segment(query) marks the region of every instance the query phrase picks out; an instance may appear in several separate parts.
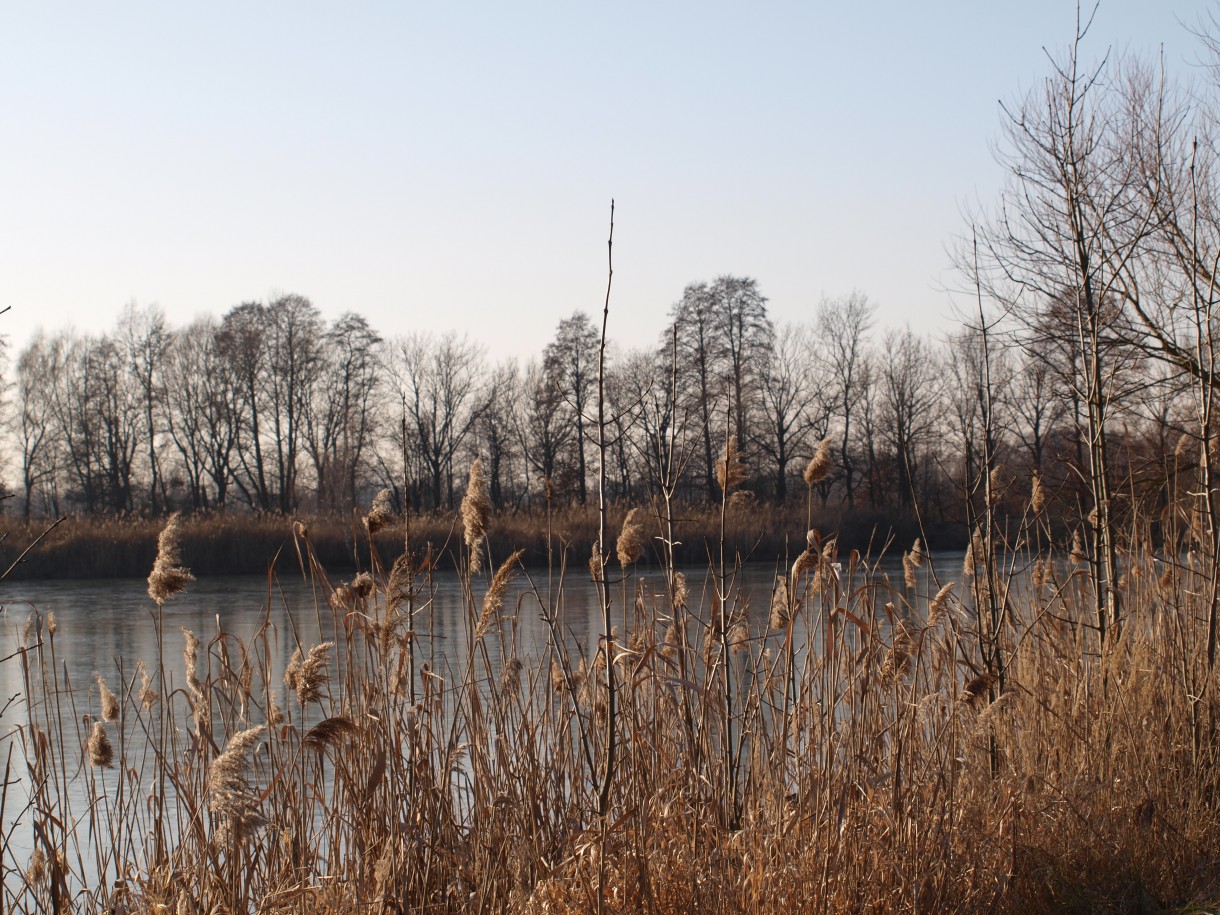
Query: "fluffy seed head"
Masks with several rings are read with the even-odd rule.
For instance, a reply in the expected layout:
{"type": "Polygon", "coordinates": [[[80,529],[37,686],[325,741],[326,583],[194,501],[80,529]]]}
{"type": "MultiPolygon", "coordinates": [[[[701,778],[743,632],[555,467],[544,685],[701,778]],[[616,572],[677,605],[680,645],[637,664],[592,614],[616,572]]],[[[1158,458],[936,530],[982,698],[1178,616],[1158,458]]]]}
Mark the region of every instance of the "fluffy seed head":
{"type": "Polygon", "coordinates": [[[108,687],[103,677],[98,675],[97,680],[99,691],[101,710],[103,720],[112,722],[118,720],[120,709],[118,699],[114,693],[108,687]]]}
{"type": "Polygon", "coordinates": [[[480,571],[482,567],[482,548],[488,528],[492,509],[492,505],[488,494],[487,481],[484,475],[481,460],[476,458],[471,466],[466,493],[461,503],[461,515],[464,527],[464,539],[470,555],[469,568],[472,573],[480,571]]]}
{"type": "Polygon", "coordinates": [[[949,602],[956,584],[955,582],[949,582],[940,589],[930,602],[927,620],[928,628],[934,628],[943,620],[949,608],[949,602]]]}
{"type": "Polygon", "coordinates": [[[185,568],[180,565],[179,542],[179,513],[175,512],[168,519],[158,538],[158,550],[152,571],[148,579],[148,592],[151,598],[160,605],[184,588],[187,583],[194,580],[194,576],[185,568]]]}
{"type": "Polygon", "coordinates": [[[739,446],[735,438],[730,438],[727,442],[721,457],[717,464],[717,479],[722,492],[726,494],[745,481],[747,468],[739,459],[739,446]]]}
{"type": "Polygon", "coordinates": [[[364,519],[365,527],[370,535],[393,523],[394,515],[392,504],[392,491],[388,488],[384,488],[378,492],[371,503],[369,512],[364,519]]]}
{"type": "Polygon", "coordinates": [[[770,618],[769,622],[772,629],[781,629],[786,627],[790,618],[791,611],[787,576],[780,575],[776,577],[772,596],[770,618]]]}
{"type": "Polygon", "coordinates": [[[644,533],[643,514],[639,508],[632,508],[625,517],[616,546],[617,557],[621,566],[625,567],[639,560],[643,554],[646,542],[644,533]]]}
{"type": "Polygon", "coordinates": [[[476,639],[483,637],[493,624],[503,605],[503,598],[509,584],[515,576],[517,565],[524,551],[518,549],[498,567],[484,598],[482,611],[475,633],[476,639]]]}
{"type": "Polygon", "coordinates": [[[285,672],[284,682],[286,686],[296,692],[299,704],[303,706],[311,702],[319,701],[323,697],[322,688],[328,680],[327,668],[329,651],[334,647],[334,642],[324,642],[314,646],[303,660],[300,648],[296,649],[285,672]]]}
{"type": "Polygon", "coordinates": [[[1069,556],[1070,561],[1074,564],[1078,565],[1087,561],[1087,555],[1085,551],[1082,537],[1079,529],[1076,529],[1073,534],[1069,556]]]}
{"type": "Polygon", "coordinates": [[[102,723],[99,719],[93,723],[93,728],[87,743],[87,750],[90,764],[97,767],[108,768],[113,767],[113,748],[102,723]]]}
{"type": "Polygon", "coordinates": [[[831,443],[829,438],[825,438],[819,444],[803,473],[803,478],[807,485],[811,487],[823,481],[829,476],[832,465],[830,450],[831,443]]]}
{"type": "Polygon", "coordinates": [[[689,594],[687,582],[685,575],[681,572],[674,573],[674,590],[673,601],[675,608],[684,608],[687,604],[689,598],[689,594]]]}
{"type": "Polygon", "coordinates": [[[25,876],[30,885],[36,887],[40,886],[45,878],[46,874],[46,857],[44,852],[41,847],[36,847],[29,860],[25,876]]]}
{"type": "Polygon", "coordinates": [[[1032,472],[1031,485],[1030,508],[1033,514],[1038,515],[1044,510],[1046,501],[1044,485],[1040,475],[1037,471],[1032,472]]]}

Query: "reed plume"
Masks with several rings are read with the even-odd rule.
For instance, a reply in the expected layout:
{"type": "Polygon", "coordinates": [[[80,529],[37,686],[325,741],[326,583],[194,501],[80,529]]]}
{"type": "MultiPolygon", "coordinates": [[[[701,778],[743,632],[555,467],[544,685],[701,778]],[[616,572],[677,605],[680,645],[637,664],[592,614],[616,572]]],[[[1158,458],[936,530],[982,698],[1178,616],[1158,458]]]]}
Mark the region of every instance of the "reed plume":
{"type": "Polygon", "coordinates": [[[170,515],[158,538],[158,549],[153,568],[148,579],[148,594],[159,606],[183,589],[187,583],[193,581],[194,577],[189,570],[180,565],[179,524],[180,514],[176,512],[170,515]]]}
{"type": "Polygon", "coordinates": [[[262,824],[257,812],[259,796],[249,783],[250,762],[249,757],[266,729],[264,724],[235,733],[224,750],[212,763],[208,772],[209,807],[221,819],[220,842],[227,845],[230,838],[240,840],[252,827],[262,824]]]}
{"type": "Polygon", "coordinates": [[[90,764],[96,767],[109,768],[113,767],[113,747],[107,735],[102,721],[95,719],[90,736],[87,742],[87,752],[90,764]]]}
{"type": "Polygon", "coordinates": [[[98,674],[97,679],[98,685],[102,719],[111,723],[119,718],[120,708],[118,700],[114,692],[110,690],[102,676],[98,674]]]}
{"type": "Polygon", "coordinates": [[[739,448],[736,438],[729,438],[720,459],[716,464],[717,479],[722,492],[726,494],[743,483],[747,477],[747,467],[740,461],[739,448]]]}
{"type": "Polygon", "coordinates": [[[639,508],[631,508],[625,518],[616,545],[617,557],[622,567],[632,564],[640,559],[644,552],[646,540],[644,535],[643,514],[639,508]]]}
{"type": "Polygon", "coordinates": [[[476,640],[483,637],[493,624],[503,605],[504,595],[516,572],[517,566],[524,550],[517,550],[506,559],[497,570],[484,597],[482,612],[475,631],[476,640]]]}
{"type": "Polygon", "coordinates": [[[832,462],[830,452],[831,442],[830,438],[824,438],[819,444],[803,472],[803,478],[807,486],[811,487],[823,481],[829,476],[832,466],[832,462]]]}
{"type": "Polygon", "coordinates": [[[328,679],[327,669],[329,653],[335,644],[329,641],[315,645],[303,659],[299,648],[295,651],[285,672],[284,681],[286,687],[295,691],[299,704],[303,706],[320,700],[325,697],[322,690],[328,679]]]}
{"type": "Polygon", "coordinates": [[[1079,565],[1087,561],[1087,556],[1084,546],[1082,537],[1079,529],[1076,529],[1073,533],[1069,555],[1070,560],[1074,565],[1079,565]]]}
{"type": "Polygon", "coordinates": [[[1039,473],[1036,470],[1032,472],[1031,481],[1030,510],[1035,515],[1039,515],[1044,511],[1046,501],[1044,484],[1039,473]]]}
{"type": "Polygon", "coordinates": [[[790,602],[788,582],[787,576],[776,575],[772,596],[769,624],[772,629],[781,629],[787,626],[790,618],[790,602]]]}
{"type": "Polygon", "coordinates": [[[487,488],[487,481],[484,475],[481,460],[476,458],[471,466],[466,493],[462,500],[460,510],[464,528],[464,539],[469,552],[469,569],[472,574],[482,570],[482,550],[489,525],[492,507],[487,488]]]}
{"type": "Polygon", "coordinates": [[[392,504],[392,491],[388,488],[383,488],[376,495],[372,501],[369,511],[364,518],[364,524],[369,534],[373,534],[393,523],[394,515],[392,504]]]}

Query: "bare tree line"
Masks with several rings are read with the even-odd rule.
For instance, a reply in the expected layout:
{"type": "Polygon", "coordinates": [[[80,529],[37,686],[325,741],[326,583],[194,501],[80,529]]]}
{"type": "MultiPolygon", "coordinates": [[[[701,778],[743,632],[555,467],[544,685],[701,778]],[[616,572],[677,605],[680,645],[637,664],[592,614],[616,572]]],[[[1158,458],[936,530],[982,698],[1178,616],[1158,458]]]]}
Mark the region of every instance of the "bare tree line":
{"type": "MultiPolygon", "coordinates": [[[[592,444],[598,334],[584,311],[563,319],[537,358],[491,364],[479,342],[455,333],[385,339],[358,313],[326,321],[307,298],[288,294],[266,303],[251,302],[174,329],[157,307],[127,307],[111,333],[89,338],[67,330],[33,339],[16,358],[15,432],[22,513],[159,513],[169,509],[344,512],[384,487],[422,511],[455,507],[471,460],[482,457],[492,499],[502,508],[526,510],[588,501],[597,458],[592,444]]],[[[774,325],[756,281],[728,276],[690,285],[670,310],[670,324],[654,346],[612,349],[606,380],[609,419],[606,478],[611,499],[646,501],[675,456],[681,473],[675,495],[694,504],[719,499],[715,467],[730,438],[747,464],[754,500],[778,502],[807,495],[799,474],[820,442],[830,441],[837,470],[812,493],[821,509],[909,513],[917,502],[948,512],[972,460],[978,419],[970,390],[979,341],[969,329],[942,341],[904,329],[879,329],[873,305],[860,292],[821,302],[807,323],[774,325]]],[[[1055,383],[1047,359],[1014,349],[999,354],[998,397],[1006,412],[1000,450],[1016,476],[1067,455],[1080,461],[1084,414],[1072,388],[1055,383]]],[[[1133,429],[1177,419],[1173,408],[1159,417],[1132,412],[1133,429]]]]}

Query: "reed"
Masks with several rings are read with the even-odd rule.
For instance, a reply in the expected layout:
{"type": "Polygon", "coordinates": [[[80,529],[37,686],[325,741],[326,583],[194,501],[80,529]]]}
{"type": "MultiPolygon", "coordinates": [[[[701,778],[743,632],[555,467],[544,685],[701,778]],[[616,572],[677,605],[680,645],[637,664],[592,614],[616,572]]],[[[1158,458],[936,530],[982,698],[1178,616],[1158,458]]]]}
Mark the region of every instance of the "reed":
{"type": "MultiPolygon", "coordinates": [[[[664,593],[618,589],[624,629],[588,659],[563,636],[563,594],[583,572],[583,556],[560,555],[558,588],[530,590],[518,612],[538,613],[551,624],[551,642],[531,657],[519,654],[503,594],[522,557],[509,552],[489,579],[470,570],[473,547],[452,538],[443,554],[413,530],[386,553],[380,536],[401,523],[380,517],[360,528],[368,572],[355,582],[333,586],[315,544],[317,525],[285,534],[301,553],[280,574],[305,574],[318,597],[304,612],[330,614],[335,640],[304,646],[265,626],[246,642],[228,632],[184,633],[188,688],[160,688],[159,659],[117,659],[114,675],[87,685],[68,681],[49,616],[37,612],[15,658],[25,682],[18,742],[31,792],[28,809],[5,813],[32,831],[34,855],[3,851],[3,912],[69,911],[558,912],[936,912],[1199,911],[1220,900],[1220,804],[1215,671],[1206,661],[1209,560],[1132,537],[1123,553],[1125,626],[1100,644],[1091,633],[1089,579],[1059,555],[1023,544],[978,544],[973,576],[989,576],[1004,605],[1003,627],[989,636],[1005,653],[1004,688],[980,656],[979,629],[989,618],[973,584],[888,582],[873,559],[814,533],[790,532],[803,551],[784,560],[770,606],[746,607],[732,583],[740,563],[709,567],[702,586],[668,567],[664,593]],[[416,659],[417,636],[428,626],[429,556],[451,563],[463,578],[471,650],[462,657],[416,659]],[[614,774],[604,808],[610,684],[617,686],[614,774]],[[273,675],[273,659],[296,649],[284,678],[273,675]],[[86,804],[73,806],[71,785],[84,779],[86,804]],[[159,821],[170,835],[163,847],[149,841],[159,821]]],[[[663,530],[664,517],[627,515],[618,571],[663,530]]],[[[183,585],[191,522],[182,519],[182,553],[164,553],[162,565],[183,585]]],[[[488,517],[484,559],[508,520],[488,517]]],[[[908,572],[926,568],[923,541],[906,554],[908,572]]],[[[617,584],[613,565],[604,562],[598,576],[617,584]]]]}

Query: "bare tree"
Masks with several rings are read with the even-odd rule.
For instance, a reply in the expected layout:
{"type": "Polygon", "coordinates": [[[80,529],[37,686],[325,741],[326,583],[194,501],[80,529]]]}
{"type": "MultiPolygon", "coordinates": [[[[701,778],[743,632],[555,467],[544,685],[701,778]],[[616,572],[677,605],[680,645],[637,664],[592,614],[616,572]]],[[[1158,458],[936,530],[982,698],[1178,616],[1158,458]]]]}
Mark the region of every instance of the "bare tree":
{"type": "Polygon", "coordinates": [[[155,305],[142,308],[130,302],[124,309],[119,320],[118,340],[124,350],[129,371],[137,386],[142,404],[143,436],[146,446],[148,481],[148,509],[154,515],[160,514],[163,508],[162,483],[158,457],[159,417],[164,399],[164,360],[172,339],[163,310],[155,305]]]}
{"type": "Polygon", "coordinates": [[[927,442],[935,427],[935,409],[939,396],[937,381],[939,369],[926,342],[907,328],[901,331],[890,330],[884,337],[882,354],[879,364],[878,388],[880,412],[878,431],[888,450],[893,465],[897,501],[908,508],[913,504],[922,446],[927,442]]]}
{"type": "Polygon", "coordinates": [[[761,375],[759,388],[761,407],[756,444],[774,466],[774,494],[776,502],[783,503],[788,496],[788,471],[791,461],[801,451],[809,452],[809,433],[820,439],[827,434],[829,419],[828,386],[820,374],[825,368],[816,351],[812,334],[804,325],[783,324],[774,337],[774,344],[761,375]]]}
{"type": "Polygon", "coordinates": [[[830,373],[829,388],[833,414],[838,426],[838,463],[844,486],[844,492],[848,508],[854,507],[857,483],[857,469],[852,446],[861,400],[868,388],[866,366],[868,335],[874,323],[875,308],[862,293],[855,292],[836,300],[823,300],[818,306],[816,328],[830,373]]]}
{"type": "Polygon", "coordinates": [[[307,405],[306,447],[314,466],[318,508],[323,509],[345,509],[357,504],[360,474],[372,447],[376,424],[381,339],[362,316],[350,312],[340,316],[324,334],[320,355],[319,380],[307,405]]]}
{"type": "Polygon", "coordinates": [[[36,492],[42,490],[44,506],[56,514],[60,513],[56,485],[62,464],[61,439],[54,426],[57,391],[63,382],[65,338],[61,337],[48,339],[40,331],[20,354],[17,365],[17,432],[21,455],[22,486],[24,495],[23,514],[26,521],[31,518],[36,492]]]}
{"type": "Polygon", "coordinates": [[[560,322],[555,337],[544,350],[543,359],[544,368],[571,408],[571,420],[575,426],[575,434],[572,438],[576,448],[577,466],[577,490],[579,503],[583,506],[587,502],[586,424],[590,399],[596,391],[598,358],[599,335],[587,313],[578,312],[560,322]]]}
{"type": "Polygon", "coordinates": [[[483,352],[480,346],[451,332],[439,338],[418,334],[394,342],[389,353],[389,370],[395,397],[404,407],[412,449],[422,463],[429,485],[430,507],[452,506],[454,498],[454,459],[467,442],[478,417],[478,409],[483,403],[483,352]]]}

